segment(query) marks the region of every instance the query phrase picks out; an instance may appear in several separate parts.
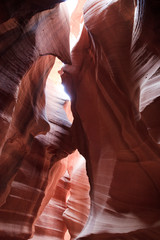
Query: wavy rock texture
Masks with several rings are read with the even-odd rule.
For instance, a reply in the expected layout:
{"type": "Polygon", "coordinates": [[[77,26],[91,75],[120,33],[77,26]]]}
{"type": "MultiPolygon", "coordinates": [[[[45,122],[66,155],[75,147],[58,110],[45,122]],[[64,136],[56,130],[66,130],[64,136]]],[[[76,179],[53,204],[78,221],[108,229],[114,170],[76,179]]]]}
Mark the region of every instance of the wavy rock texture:
{"type": "MultiPolygon", "coordinates": [[[[56,5],[53,9],[42,11],[42,7],[40,4],[39,9],[42,12],[38,12],[38,6],[37,4],[33,15],[32,3],[23,13],[19,9],[19,4],[16,8],[12,18],[7,21],[2,23],[0,27],[1,43],[1,54],[0,61],[1,69],[0,73],[1,77],[0,86],[0,109],[1,115],[0,119],[1,125],[1,147],[2,153],[0,165],[0,193],[1,191],[0,203],[4,202],[6,189],[14,176],[26,150],[25,150],[27,141],[30,141],[30,137],[42,133],[46,133],[49,129],[49,125],[45,119],[44,112],[45,99],[44,94],[45,81],[50,70],[53,65],[54,61],[53,55],[57,56],[65,62],[70,62],[69,47],[69,21],[67,21],[67,15],[64,6],[60,4],[56,5]],[[19,100],[18,97],[18,93],[20,81],[23,77],[23,82],[22,86],[25,90],[25,98],[19,90],[19,100]],[[15,157],[11,160],[17,146],[17,142],[19,142],[18,147],[21,145],[21,151],[18,151],[20,156],[15,157]],[[16,103],[15,113],[12,115],[16,103]],[[8,166],[11,164],[10,170],[8,172],[8,166]],[[61,28],[62,32],[58,31],[59,27],[61,28]],[[34,125],[34,121],[36,121],[36,128],[34,125]],[[22,107],[22,101],[24,101],[24,105],[22,107]],[[29,108],[27,104],[31,104],[29,108]],[[28,108],[25,112],[25,107],[28,108]],[[7,150],[12,147],[12,150],[7,150]],[[50,56],[46,57],[48,53],[50,56]],[[22,120],[21,118],[25,116],[22,120]]],[[[6,5],[9,12],[10,6],[6,5]]]]}
{"type": "Polygon", "coordinates": [[[8,1],[4,6],[9,11],[12,4],[15,6],[12,13],[12,18],[8,19],[1,19],[0,31],[1,37],[1,56],[0,60],[1,68],[0,94],[1,128],[1,148],[0,171],[0,238],[8,240],[11,239],[27,239],[31,237],[34,231],[34,223],[45,207],[52,195],[49,191],[52,185],[52,193],[53,193],[59,180],[64,174],[66,170],[66,164],[64,161],[56,162],[67,155],[66,148],[67,144],[62,145],[62,139],[69,134],[69,129],[71,124],[68,120],[65,112],[63,106],[67,100],[62,95],[50,81],[47,82],[47,87],[45,92],[46,80],[57,56],[64,62],[70,62],[69,45],[69,25],[68,16],[64,6],[60,4],[55,5],[56,1],[52,1],[52,5],[43,4],[35,1],[27,5],[27,9],[23,9],[24,5],[16,6],[8,1]],[[47,99],[45,95],[47,92],[47,99]]]}
{"type": "MultiPolygon", "coordinates": [[[[155,127],[156,121],[151,125],[150,113],[155,113],[160,102],[153,99],[160,95],[159,88],[151,87],[158,85],[160,61],[159,49],[159,36],[157,30],[159,25],[158,10],[160,6],[157,1],[137,1],[137,7],[133,1],[108,1],[104,0],[92,1],[88,0],[85,5],[84,12],[84,19],[85,25],[79,41],[72,52],[72,66],[66,65],[63,69],[62,79],[72,99],[72,108],[74,119],[73,125],[77,131],[77,144],[80,152],[87,160],[87,171],[91,187],[91,209],[89,219],[84,229],[76,239],[132,239],[136,240],[147,239],[158,240],[160,235],[159,213],[160,187],[159,175],[160,165],[160,150],[159,146],[148,129],[155,127]],[[141,112],[152,101],[153,105],[147,107],[141,119],[141,112]],[[151,94],[147,97],[148,91],[151,94]]],[[[159,138],[158,131],[156,138],[159,138]]]]}
{"type": "Polygon", "coordinates": [[[66,167],[65,170],[65,175],[63,171],[63,177],[59,178],[57,185],[55,183],[60,175],[56,174],[60,172],[60,167],[53,170],[53,181],[50,185],[49,191],[46,191],[50,199],[44,210],[38,219],[35,223],[35,231],[33,239],[38,240],[45,238],[46,239],[68,239],[66,234],[67,228],[71,236],[71,239],[75,239],[75,238],[81,231],[85,224],[88,217],[90,205],[89,190],[90,189],[87,175],[86,174],[85,161],[83,157],[76,151],[61,161],[61,164],[64,168],[64,162],[66,167]]]}
{"type": "Polygon", "coordinates": [[[65,234],[67,229],[65,222],[63,220],[63,216],[62,216],[66,208],[66,204],[68,192],[70,188],[70,179],[68,174],[66,173],[63,177],[59,179],[58,183],[57,183],[55,192],[48,203],[43,212],[35,224],[35,233],[32,239],[38,240],[43,239],[53,239],[57,240],[64,239],[65,234]]]}
{"type": "MultiPolygon", "coordinates": [[[[55,191],[57,183],[66,171],[66,165],[65,161],[56,162],[65,155],[63,152],[63,148],[61,146],[61,156],[58,151],[62,136],[60,135],[65,135],[70,126],[70,123],[67,119],[63,106],[65,100],[59,90],[54,86],[54,82],[51,80],[47,82],[46,91],[47,95],[45,108],[46,112],[46,116],[43,108],[45,103],[44,92],[44,82],[43,73],[45,77],[45,73],[42,64],[45,60],[47,65],[53,63],[55,57],[49,56],[47,57],[41,57],[39,61],[34,64],[36,71],[32,71],[33,67],[31,68],[30,72],[22,82],[18,99],[13,116],[13,122],[9,132],[12,137],[8,136],[8,140],[4,148],[1,156],[4,157],[6,169],[4,167],[3,171],[8,173],[2,177],[5,184],[9,178],[8,184],[12,179],[11,188],[7,185],[10,192],[6,200],[6,203],[0,208],[1,222],[0,236],[7,240],[11,238],[20,239],[28,239],[33,233],[34,222],[41,213],[55,191]],[[38,69],[39,69],[38,73],[40,78],[36,78],[38,69]],[[24,94],[24,89],[27,89],[26,94],[24,94]],[[42,134],[47,131],[49,132],[45,135],[42,134]],[[41,79],[41,83],[40,85],[39,79],[41,79]]],[[[46,70],[48,68],[44,65],[46,70]]]]}
{"type": "MultiPolygon", "coordinates": [[[[67,207],[67,199],[70,189],[70,180],[73,167],[77,164],[76,158],[80,158],[78,154],[74,154],[67,158],[63,158],[75,149],[71,146],[69,133],[73,118],[70,109],[70,102],[66,99],[66,95],[61,91],[60,84],[55,84],[57,76],[55,70],[52,74],[52,78],[47,77],[55,61],[55,56],[51,55],[45,55],[37,58],[22,79],[16,99],[16,103],[12,115],[8,129],[3,129],[7,132],[5,140],[2,146],[1,161],[1,193],[0,224],[0,237],[7,240],[12,239],[28,239],[32,237],[37,240],[45,238],[66,239],[65,233],[67,229],[63,214],[67,207]],[[67,168],[71,175],[66,177],[67,168]]],[[[67,30],[65,34],[66,39],[61,42],[55,38],[51,44],[60,56],[63,50],[64,61],[68,62],[69,56],[69,49],[67,50],[67,41],[65,46],[66,50],[62,48],[59,52],[58,44],[63,44],[63,41],[67,39],[67,30]]],[[[82,220],[78,215],[77,222],[73,224],[76,228],[76,233],[79,233],[82,227],[85,223],[85,216],[82,220]]],[[[82,176],[86,176],[85,168],[83,163],[82,176]]],[[[73,203],[69,207],[73,206],[76,212],[77,205],[73,203]]],[[[88,194],[89,185],[87,181],[86,193],[88,194]]],[[[44,38],[42,42],[46,48],[47,44],[44,38]]],[[[89,208],[89,202],[83,209],[89,208]]],[[[61,14],[65,11],[62,7],[61,14]]],[[[35,19],[32,19],[32,24],[34,24],[35,19]]],[[[54,24],[52,19],[50,24],[54,24]]],[[[52,25],[47,25],[48,29],[52,25]]]]}
{"type": "Polygon", "coordinates": [[[69,43],[68,39],[69,33],[69,22],[67,21],[67,17],[66,12],[63,5],[56,5],[56,7],[52,9],[48,10],[33,14],[33,9],[30,5],[30,13],[28,9],[24,12],[19,12],[22,14],[20,16],[14,15],[7,21],[2,23],[0,27],[1,45],[0,53],[1,75],[1,83],[0,87],[1,95],[1,122],[2,126],[1,138],[1,142],[3,142],[3,139],[8,128],[7,128],[10,122],[9,120],[13,110],[15,103],[18,90],[19,83],[21,79],[31,66],[32,64],[39,56],[49,54],[57,56],[65,62],[70,62],[69,49],[69,43]],[[61,47],[57,47],[59,43],[61,47]],[[61,29],[61,34],[59,30],[59,29],[61,29]]]}
{"type": "Polygon", "coordinates": [[[90,201],[89,192],[90,188],[87,175],[86,173],[86,169],[85,165],[86,163],[84,158],[77,151],[70,155],[69,154],[68,161],[68,168],[67,168],[70,178],[70,189],[66,209],[63,214],[64,221],[70,234],[71,238],[71,239],[75,239],[78,234],[80,233],[84,226],[88,218],[90,207],[90,201]]]}
{"type": "MultiPolygon", "coordinates": [[[[80,37],[70,56],[69,47],[69,21],[64,4],[57,0],[28,0],[22,1],[10,0],[6,2],[0,2],[0,134],[1,155],[0,160],[0,239],[13,240],[32,239],[36,240],[47,239],[60,239],[137,240],[159,240],[160,232],[159,206],[160,194],[160,182],[159,178],[160,162],[160,127],[159,123],[160,89],[159,83],[160,55],[159,32],[160,20],[159,16],[160,8],[159,1],[153,0],[87,0],[84,9],[84,26],[80,37]],[[57,84],[48,76],[55,61],[56,56],[66,64],[61,71],[63,81],[72,101],[71,106],[73,117],[70,110],[70,103],[57,84]]],[[[78,36],[82,19],[81,11],[84,0],[79,0],[75,11],[71,17],[71,31],[74,36],[78,36]]]]}

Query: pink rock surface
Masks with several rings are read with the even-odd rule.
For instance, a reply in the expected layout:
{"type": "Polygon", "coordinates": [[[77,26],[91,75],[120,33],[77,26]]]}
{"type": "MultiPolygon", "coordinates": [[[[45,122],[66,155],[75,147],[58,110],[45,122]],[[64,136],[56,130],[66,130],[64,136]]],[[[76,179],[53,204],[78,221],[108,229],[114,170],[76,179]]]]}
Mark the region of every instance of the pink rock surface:
{"type": "Polygon", "coordinates": [[[60,178],[60,167],[55,166],[53,173],[53,177],[54,181],[50,184],[50,188],[46,192],[49,201],[44,209],[42,213],[35,223],[35,232],[32,239],[39,240],[44,238],[47,239],[63,239],[68,240],[67,236],[73,240],[81,231],[85,224],[89,214],[90,203],[89,190],[90,189],[87,175],[86,174],[85,161],[83,157],[76,151],[61,161],[61,166],[64,166],[64,162],[66,164],[65,173],[63,171],[63,177],[60,178]],[[68,229],[69,234],[65,233],[68,229]],[[59,179],[57,184],[57,179],[59,179]]]}
{"type": "Polygon", "coordinates": [[[71,24],[69,20],[65,4],[57,0],[36,0],[14,1],[9,0],[0,4],[0,157],[0,240],[45,239],[66,240],[70,239],[103,240],[159,240],[160,232],[160,182],[159,178],[160,162],[160,141],[159,106],[160,86],[159,82],[160,56],[159,31],[160,21],[159,15],[160,7],[159,1],[137,0],[79,0],[75,10],[71,16],[71,24]],[[84,18],[84,24],[82,32],[77,43],[70,54],[69,43],[70,23],[72,36],[78,36],[84,18]],[[62,80],[71,98],[71,103],[57,83],[57,70],[61,74],[62,80]],[[66,63],[61,70],[56,68],[49,74],[55,62],[55,57],[66,63]],[[84,12],[82,17],[82,9],[85,1],[84,12]]]}
{"type": "Polygon", "coordinates": [[[61,141],[61,133],[64,136],[69,128],[70,124],[63,108],[65,101],[62,97],[58,97],[60,93],[55,89],[53,80],[48,81],[46,88],[47,96],[45,101],[44,85],[46,80],[44,68],[48,69],[45,63],[53,64],[54,60],[54,56],[48,56],[46,57],[41,57],[37,66],[37,61],[30,71],[30,72],[22,82],[16,107],[13,116],[13,121],[9,130],[8,139],[9,139],[4,146],[1,156],[4,161],[1,170],[6,174],[2,177],[5,184],[8,179],[7,186],[7,192],[5,192],[6,203],[0,208],[0,227],[1,225],[0,236],[7,240],[12,237],[22,239],[27,239],[32,236],[34,228],[34,222],[42,212],[45,206],[53,195],[59,180],[64,174],[66,171],[67,164],[63,161],[56,162],[59,158],[60,160],[64,154],[62,149],[62,156],[59,156],[58,151],[58,145],[61,141]],[[35,66],[37,70],[42,83],[36,81],[37,73],[36,71],[32,71],[35,66]],[[52,111],[49,110],[52,102],[52,111]],[[24,89],[27,89],[26,94],[24,94],[24,89]],[[46,132],[49,132],[45,135],[42,135],[46,132]],[[37,86],[39,90],[37,93],[37,86]],[[44,111],[44,105],[46,111],[44,111]],[[56,124],[61,123],[61,125],[56,124]]]}
{"type": "Polygon", "coordinates": [[[49,240],[54,238],[56,240],[64,239],[65,234],[67,229],[65,222],[63,220],[63,214],[66,208],[66,200],[68,193],[69,188],[70,190],[70,181],[69,177],[66,173],[63,177],[59,179],[58,183],[56,185],[56,189],[54,193],[50,199],[49,202],[45,208],[41,215],[38,219],[35,224],[35,233],[32,239],[39,240],[44,238],[49,240]]]}
{"type": "Polygon", "coordinates": [[[64,221],[71,236],[71,239],[75,239],[78,234],[80,233],[84,226],[88,218],[90,207],[90,199],[89,194],[90,188],[87,175],[86,172],[85,160],[77,151],[71,155],[69,155],[68,162],[68,170],[70,178],[70,189],[67,203],[67,207],[63,214],[64,221]]]}
{"type": "Polygon", "coordinates": [[[47,77],[54,63],[54,56],[57,56],[65,62],[70,62],[69,47],[69,20],[67,20],[68,13],[67,15],[64,5],[58,4],[53,8],[32,14],[33,9],[31,7],[30,12],[19,13],[24,17],[19,24],[20,19],[16,16],[7,21],[2,23],[0,27],[1,41],[1,56],[0,60],[1,68],[0,74],[1,78],[0,85],[0,109],[1,137],[0,141],[2,154],[1,153],[0,170],[0,205],[4,202],[9,189],[9,184],[13,179],[26,151],[28,151],[26,143],[34,136],[40,134],[45,134],[49,129],[49,124],[46,120],[44,111],[45,105],[45,97],[44,90],[47,77]],[[62,33],[58,32],[58,27],[61,27],[62,33]],[[22,86],[19,87],[21,78],[23,81],[22,86]],[[15,152],[17,148],[18,155],[17,157],[15,152]],[[44,41],[40,41],[42,37],[44,41]],[[11,166],[8,172],[8,169],[11,164],[11,166]]]}
{"type": "MultiPolygon", "coordinates": [[[[157,74],[157,79],[154,83],[158,82],[158,68],[160,67],[158,43],[156,43],[147,34],[147,24],[148,20],[144,17],[144,22],[141,22],[141,12],[144,10],[141,2],[137,3],[136,9],[132,1],[107,1],[87,1],[84,10],[84,19],[85,25],[80,39],[72,52],[72,66],[65,66],[63,69],[64,73],[62,76],[63,81],[71,95],[74,120],[73,125],[80,127],[77,143],[80,153],[85,156],[87,163],[87,171],[91,186],[91,208],[89,220],[77,239],[159,239],[159,233],[160,229],[159,222],[159,189],[160,183],[158,179],[158,174],[160,167],[160,149],[158,145],[151,136],[140,114],[140,108],[144,103],[145,94],[147,94],[146,87],[152,87],[152,74],[157,74]],[[141,90],[144,95],[140,102],[141,90]]],[[[148,11],[148,7],[146,2],[146,14],[150,15],[154,19],[153,13],[148,11]]],[[[153,95],[154,89],[152,88],[152,97],[151,101],[158,96],[158,91],[153,95]]],[[[156,32],[153,32],[154,36],[154,40],[158,37],[156,32]]]]}

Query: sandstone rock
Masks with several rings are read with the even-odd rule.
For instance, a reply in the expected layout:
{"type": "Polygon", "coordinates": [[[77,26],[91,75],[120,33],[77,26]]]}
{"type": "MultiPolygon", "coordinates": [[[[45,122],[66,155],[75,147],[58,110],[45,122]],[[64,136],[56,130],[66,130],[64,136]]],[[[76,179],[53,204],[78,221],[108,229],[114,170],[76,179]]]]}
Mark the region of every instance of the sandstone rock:
{"type": "Polygon", "coordinates": [[[160,186],[159,174],[160,166],[160,147],[159,102],[160,90],[159,78],[160,70],[159,19],[160,5],[158,1],[138,0],[86,0],[83,17],[81,12],[85,0],[79,0],[76,8],[71,17],[71,34],[77,37],[80,31],[80,24],[84,21],[84,25],[78,41],[72,51],[70,57],[69,43],[70,26],[65,4],[58,0],[52,1],[30,0],[20,1],[10,0],[6,2],[1,1],[0,6],[0,143],[1,150],[0,163],[0,239],[9,240],[36,239],[70,239],[103,240],[119,239],[128,240],[159,240],[160,232],[159,214],[160,186]],[[71,105],[69,100],[52,78],[58,73],[52,72],[52,77],[47,77],[55,62],[56,56],[65,64],[59,72],[71,99],[71,105]]]}
{"type": "MultiPolygon", "coordinates": [[[[67,14],[64,6],[58,4],[52,9],[35,13],[35,15],[31,14],[30,18],[25,19],[25,13],[19,12],[24,18],[20,23],[16,16],[1,24],[0,28],[1,42],[1,52],[0,59],[1,69],[0,74],[1,78],[0,85],[0,109],[1,137],[0,141],[2,154],[1,153],[0,170],[0,191],[1,193],[0,200],[1,205],[5,200],[8,191],[10,179],[12,181],[18,168],[20,165],[26,151],[30,151],[26,147],[27,142],[30,141],[30,137],[38,134],[45,133],[49,130],[49,125],[46,120],[44,114],[45,97],[44,92],[45,82],[54,62],[54,56],[57,56],[65,62],[70,62],[69,47],[69,21],[67,21],[67,14]],[[19,90],[19,85],[22,78],[23,80],[22,89],[19,90]],[[16,147],[22,148],[18,150],[18,156],[16,156],[16,147]],[[59,27],[61,28],[61,32],[58,31],[59,27]],[[10,171],[7,170],[10,165],[10,171]],[[24,89],[25,89],[25,93],[23,94],[24,89]],[[15,109],[13,114],[14,107],[15,109]]],[[[26,10],[30,11],[27,16],[34,10],[31,8],[26,10]]],[[[9,9],[9,6],[5,6],[9,9]]]]}
{"type": "MultiPolygon", "coordinates": [[[[72,66],[66,66],[63,68],[64,74],[62,75],[63,81],[72,97],[72,107],[74,119],[73,124],[80,127],[77,143],[80,153],[85,156],[87,163],[87,171],[91,187],[91,208],[89,220],[77,239],[159,239],[159,186],[158,173],[160,166],[160,151],[159,146],[153,139],[149,133],[146,125],[141,117],[140,108],[140,103],[143,107],[144,100],[140,101],[141,91],[145,92],[145,86],[149,86],[148,82],[158,70],[160,66],[158,42],[155,48],[151,38],[147,34],[147,25],[143,25],[142,17],[147,22],[146,13],[149,16],[147,1],[145,10],[141,1],[137,2],[137,7],[136,9],[132,1],[102,1],[87,1],[84,10],[84,19],[85,25],[79,41],[72,52],[72,66]]],[[[155,95],[152,94],[152,100],[159,95],[158,90],[155,95]]],[[[154,40],[158,33],[154,32],[154,40]]],[[[151,15],[153,24],[154,15],[151,15]]]]}

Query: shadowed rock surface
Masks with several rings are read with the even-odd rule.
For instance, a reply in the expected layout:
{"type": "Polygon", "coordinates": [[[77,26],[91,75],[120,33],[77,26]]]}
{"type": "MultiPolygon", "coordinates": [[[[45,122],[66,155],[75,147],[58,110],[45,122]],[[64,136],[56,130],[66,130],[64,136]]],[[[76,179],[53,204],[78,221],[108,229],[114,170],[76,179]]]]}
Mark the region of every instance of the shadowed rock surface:
{"type": "Polygon", "coordinates": [[[84,19],[85,25],[79,41],[72,51],[72,66],[66,65],[63,69],[64,73],[62,79],[72,98],[72,108],[74,119],[74,124],[80,128],[77,143],[80,153],[85,156],[87,163],[87,172],[89,177],[91,188],[91,208],[88,223],[77,238],[78,239],[159,239],[160,226],[159,225],[159,217],[160,183],[159,179],[160,161],[160,150],[157,140],[156,142],[150,134],[157,121],[151,123],[149,112],[156,112],[159,101],[157,101],[143,113],[145,123],[141,117],[141,111],[159,95],[158,85],[160,61],[159,60],[159,43],[154,41],[159,37],[158,32],[152,32],[152,39],[149,33],[151,30],[147,24],[151,25],[153,29],[155,23],[154,14],[149,7],[147,1],[137,1],[137,8],[132,1],[107,1],[87,1],[84,8],[84,19]],[[148,22],[149,15],[152,20],[148,22]],[[149,132],[147,128],[151,128],[149,132]]]}
{"type": "Polygon", "coordinates": [[[41,239],[52,240],[82,239],[111,240],[159,240],[160,232],[160,182],[159,178],[160,164],[160,82],[160,43],[159,39],[160,17],[160,1],[138,0],[85,0],[79,0],[69,20],[66,4],[61,1],[48,0],[44,1],[30,0],[20,1],[16,0],[0,1],[0,155],[0,239],[8,240],[41,239]],[[52,79],[49,74],[55,62],[56,56],[65,64],[59,72],[66,90],[71,98],[71,104],[57,81],[58,73],[52,72],[52,79]],[[69,33],[78,38],[77,42],[71,53],[69,45],[69,33]],[[79,33],[84,20],[83,31],[79,33]]]}

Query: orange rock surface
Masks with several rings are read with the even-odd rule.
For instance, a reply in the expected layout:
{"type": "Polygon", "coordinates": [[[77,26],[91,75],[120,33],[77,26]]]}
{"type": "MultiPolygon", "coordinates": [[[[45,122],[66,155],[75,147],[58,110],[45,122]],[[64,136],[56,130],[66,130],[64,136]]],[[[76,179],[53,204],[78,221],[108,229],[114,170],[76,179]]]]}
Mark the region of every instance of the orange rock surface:
{"type": "Polygon", "coordinates": [[[160,46],[159,42],[160,10],[160,2],[155,0],[78,0],[74,12],[69,16],[66,3],[62,0],[27,0],[21,1],[9,0],[0,2],[0,240],[52,240],[95,240],[159,240],[160,234],[160,182],[159,178],[160,164],[160,85],[159,81],[160,71],[160,46]],[[70,52],[70,45],[72,38],[77,42],[70,52]],[[63,91],[62,82],[69,97],[63,91]]]}

